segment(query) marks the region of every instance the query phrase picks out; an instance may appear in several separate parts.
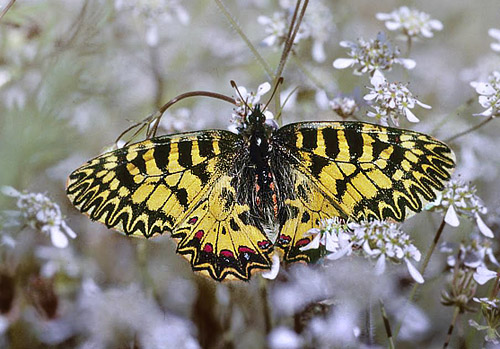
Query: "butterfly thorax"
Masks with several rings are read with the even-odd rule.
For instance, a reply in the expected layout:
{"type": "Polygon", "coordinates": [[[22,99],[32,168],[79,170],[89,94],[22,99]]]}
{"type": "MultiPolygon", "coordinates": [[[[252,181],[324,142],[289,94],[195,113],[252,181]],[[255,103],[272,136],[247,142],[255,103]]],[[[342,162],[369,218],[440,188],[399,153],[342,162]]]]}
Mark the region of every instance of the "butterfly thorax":
{"type": "Polygon", "coordinates": [[[249,158],[248,166],[248,170],[243,172],[247,174],[244,185],[251,184],[252,191],[251,196],[247,198],[254,214],[259,216],[260,220],[265,222],[265,225],[272,226],[276,223],[278,212],[278,204],[277,200],[275,179],[271,169],[272,167],[270,163],[272,151],[272,135],[276,128],[270,123],[266,123],[266,118],[261,109],[261,105],[257,105],[248,117],[243,129],[240,131],[247,143],[248,154],[249,158]]]}

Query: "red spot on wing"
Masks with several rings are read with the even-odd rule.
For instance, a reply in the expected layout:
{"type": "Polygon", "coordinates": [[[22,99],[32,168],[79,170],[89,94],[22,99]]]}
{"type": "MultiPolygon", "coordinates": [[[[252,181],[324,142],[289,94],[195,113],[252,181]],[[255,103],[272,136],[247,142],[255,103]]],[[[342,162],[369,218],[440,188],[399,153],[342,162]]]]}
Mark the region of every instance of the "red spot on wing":
{"type": "Polygon", "coordinates": [[[197,222],[198,218],[199,217],[193,217],[188,220],[188,224],[195,224],[197,222]]]}
{"type": "Polygon", "coordinates": [[[199,239],[197,240],[201,240],[202,236],[203,238],[204,232],[203,230],[200,230],[196,232],[194,238],[199,239]]]}
{"type": "Polygon", "coordinates": [[[228,258],[234,258],[234,256],[233,252],[232,252],[228,250],[223,250],[220,252],[220,256],[228,258]]]}
{"type": "Polygon", "coordinates": [[[257,243],[259,248],[263,249],[267,249],[271,246],[271,242],[268,240],[262,240],[264,241],[260,241],[257,243]]]}
{"type": "Polygon", "coordinates": [[[278,239],[277,241],[279,245],[284,246],[288,245],[290,243],[291,239],[291,237],[283,234],[281,234],[278,239]]]}
{"type": "Polygon", "coordinates": [[[300,247],[308,244],[309,242],[310,244],[310,239],[308,238],[304,238],[299,240],[295,243],[295,247],[296,246],[300,247]]]}
{"type": "Polygon", "coordinates": [[[203,251],[207,253],[212,253],[213,251],[213,247],[211,243],[208,243],[204,246],[203,251]]]}
{"type": "Polygon", "coordinates": [[[241,246],[238,248],[238,252],[241,254],[242,253],[248,253],[255,254],[256,252],[252,249],[245,246],[241,246]]]}

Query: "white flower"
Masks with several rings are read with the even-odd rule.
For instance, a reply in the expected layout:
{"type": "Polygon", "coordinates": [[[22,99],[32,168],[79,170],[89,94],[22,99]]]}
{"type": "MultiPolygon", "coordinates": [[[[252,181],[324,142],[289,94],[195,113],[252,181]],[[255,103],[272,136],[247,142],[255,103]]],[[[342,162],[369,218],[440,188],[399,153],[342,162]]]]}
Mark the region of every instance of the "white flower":
{"type": "Polygon", "coordinates": [[[272,332],[268,336],[268,344],[269,348],[274,349],[289,349],[302,348],[303,342],[302,338],[295,332],[284,326],[279,326],[281,327],[274,328],[272,332]]]}
{"type": "Polygon", "coordinates": [[[439,31],[443,29],[443,25],[439,20],[431,19],[428,14],[413,8],[408,8],[407,6],[403,6],[389,13],[377,13],[376,16],[377,20],[385,21],[386,28],[391,31],[399,31],[406,36],[411,37],[422,37],[429,38],[433,37],[433,31],[439,31]]]}
{"type": "Polygon", "coordinates": [[[498,41],[490,44],[491,49],[496,52],[500,52],[500,31],[499,29],[491,28],[487,31],[490,36],[498,41]]]}
{"type": "Polygon", "coordinates": [[[411,260],[420,261],[421,255],[420,251],[413,245],[408,235],[400,230],[397,224],[383,221],[374,220],[372,221],[365,221],[357,223],[349,223],[349,228],[353,230],[354,237],[352,239],[354,246],[361,246],[367,257],[373,258],[377,258],[375,269],[380,276],[385,270],[386,260],[397,262],[404,261],[412,278],[419,283],[423,283],[424,279],[412,263],[411,260]]]}
{"type": "Polygon", "coordinates": [[[272,17],[263,16],[259,16],[257,19],[258,23],[264,26],[265,32],[268,36],[261,42],[266,46],[282,45],[286,35],[287,23],[285,13],[281,12],[275,12],[272,17]]]}
{"type": "Polygon", "coordinates": [[[358,105],[354,99],[349,97],[337,97],[329,102],[331,109],[343,118],[347,118],[354,115],[359,109],[358,105]]]}
{"type": "Polygon", "coordinates": [[[162,117],[159,126],[164,129],[168,133],[177,133],[186,131],[196,121],[192,114],[190,109],[186,108],[179,108],[172,112],[166,111],[162,117]]]}
{"type": "MultiPolygon", "coordinates": [[[[294,40],[294,45],[300,41],[306,39],[313,39],[311,55],[316,62],[322,62],[326,59],[326,55],[324,51],[324,44],[330,37],[335,28],[334,22],[328,7],[318,0],[310,4],[301,24],[298,32],[294,40]]],[[[268,46],[281,47],[284,43],[287,37],[288,31],[288,25],[290,18],[296,4],[288,2],[280,2],[280,6],[284,9],[280,12],[275,12],[272,17],[260,16],[257,19],[258,23],[263,26],[267,36],[263,39],[262,44],[268,46]]]]}
{"type": "Polygon", "coordinates": [[[327,258],[332,259],[338,259],[346,255],[348,255],[352,252],[350,240],[350,235],[347,231],[348,227],[340,218],[336,217],[334,218],[325,220],[321,222],[321,228],[313,228],[306,232],[305,236],[310,235],[314,236],[313,240],[308,244],[300,248],[301,251],[304,251],[313,249],[317,249],[321,246],[325,249],[327,253],[330,253],[327,258]]]}
{"type": "Polygon", "coordinates": [[[46,196],[40,193],[22,193],[11,187],[4,186],[1,191],[6,195],[17,198],[17,206],[26,224],[35,229],[45,233],[50,236],[53,245],[59,248],[65,248],[68,244],[68,238],[75,238],[76,234],[66,223],[63,218],[59,205],[52,201],[46,196]]]}
{"type": "Polygon", "coordinates": [[[478,99],[480,105],[484,108],[487,108],[481,113],[473,114],[479,116],[490,116],[497,117],[500,113],[500,71],[494,71],[489,77],[487,82],[471,82],[470,84],[476,91],[480,95],[478,99]]]}
{"type": "Polygon", "coordinates": [[[131,11],[134,16],[141,19],[146,29],[145,35],[147,44],[150,46],[158,46],[160,34],[160,29],[172,25],[171,23],[175,17],[181,24],[186,25],[190,23],[190,17],[188,13],[182,5],[182,1],[178,0],[115,0],[115,8],[119,11],[131,11]]]}
{"type": "Polygon", "coordinates": [[[403,58],[399,58],[400,52],[398,48],[393,46],[386,38],[385,34],[382,32],[378,34],[376,39],[368,42],[360,38],[357,43],[346,41],[341,41],[340,46],[351,49],[348,54],[350,58],[338,58],[333,63],[334,68],[339,69],[343,69],[356,66],[354,74],[360,75],[366,73],[372,74],[376,71],[391,71],[393,64],[399,64],[408,69],[413,69],[416,65],[415,61],[403,58]]]}
{"type": "Polygon", "coordinates": [[[441,194],[437,197],[436,201],[426,206],[426,209],[435,210],[439,212],[445,212],[445,216],[444,219],[446,223],[456,228],[460,223],[459,216],[465,216],[474,219],[480,232],[486,237],[493,238],[494,235],[490,228],[484,223],[479,214],[487,214],[487,209],[481,202],[480,198],[476,194],[476,188],[467,184],[461,180],[457,179],[452,179],[447,183],[445,188],[441,194]]]}
{"type": "MultiPolygon", "coordinates": [[[[247,118],[257,104],[259,104],[261,97],[265,94],[270,91],[271,87],[270,83],[266,82],[258,86],[257,92],[249,91],[243,86],[237,86],[235,93],[236,106],[233,110],[230,121],[232,124],[229,129],[234,132],[238,132],[245,128],[248,122],[247,118]]],[[[264,110],[263,113],[268,121],[272,122],[274,115],[268,110],[264,110]]]]}
{"type": "Polygon", "coordinates": [[[420,121],[411,110],[417,105],[429,110],[431,107],[417,100],[405,85],[401,83],[389,83],[381,72],[376,69],[370,81],[373,86],[368,88],[370,92],[364,96],[364,99],[372,103],[371,105],[375,112],[369,111],[366,116],[375,117],[384,125],[388,125],[389,118],[396,126],[399,126],[399,116],[404,115],[408,121],[415,123],[420,121]]]}

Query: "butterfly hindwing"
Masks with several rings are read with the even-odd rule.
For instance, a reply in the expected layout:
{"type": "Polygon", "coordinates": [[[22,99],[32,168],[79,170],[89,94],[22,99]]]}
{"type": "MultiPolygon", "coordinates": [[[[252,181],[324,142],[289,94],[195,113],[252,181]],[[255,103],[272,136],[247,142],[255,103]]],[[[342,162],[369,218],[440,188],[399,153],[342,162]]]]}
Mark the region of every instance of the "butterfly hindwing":
{"type": "Polygon", "coordinates": [[[193,269],[205,271],[219,281],[230,275],[248,280],[252,268],[270,268],[269,256],[271,244],[261,242],[261,248],[256,248],[257,242],[267,240],[260,229],[244,217],[248,216],[248,208],[235,202],[234,188],[229,184],[231,162],[241,147],[241,137],[227,131],[210,130],[153,138],[101,155],[76,170],[70,175],[67,188],[68,197],[79,210],[88,214],[91,218],[128,235],[149,237],[170,231],[179,241],[178,252],[190,258],[193,269]],[[209,247],[208,243],[212,243],[213,251],[207,254],[209,247]],[[236,225],[242,230],[240,234],[233,229],[236,225]]]}
{"type": "MultiPolygon", "coordinates": [[[[449,178],[454,165],[454,155],[446,145],[429,136],[416,132],[358,122],[307,122],[287,125],[278,130],[274,139],[279,156],[288,157],[293,182],[308,183],[314,195],[320,196],[334,208],[322,212],[330,217],[339,216],[357,221],[365,219],[390,219],[401,221],[413,213],[421,211],[425,202],[434,200],[449,178]]],[[[280,235],[294,236],[294,241],[301,241],[310,227],[285,220],[281,225],[280,235]]],[[[304,202],[296,199],[301,197],[299,185],[295,185],[292,192],[288,194],[288,210],[308,212],[309,208],[304,202]]],[[[296,258],[306,260],[311,259],[303,252],[286,261],[292,261],[296,258]]]]}

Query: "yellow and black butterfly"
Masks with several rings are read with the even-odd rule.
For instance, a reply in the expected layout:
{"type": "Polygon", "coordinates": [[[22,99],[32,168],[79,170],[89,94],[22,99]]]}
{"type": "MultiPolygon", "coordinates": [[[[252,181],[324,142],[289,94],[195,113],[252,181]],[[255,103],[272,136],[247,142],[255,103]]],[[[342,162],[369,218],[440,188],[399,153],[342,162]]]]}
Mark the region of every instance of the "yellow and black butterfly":
{"type": "Polygon", "coordinates": [[[320,220],[336,216],[357,221],[367,219],[390,219],[401,221],[410,214],[422,210],[424,203],[435,199],[454,167],[454,154],[444,143],[422,133],[359,122],[300,122],[277,128],[266,122],[261,106],[257,105],[240,128],[238,134],[223,130],[209,130],[156,137],[98,156],[73,172],[69,177],[67,193],[74,205],[93,219],[129,235],[151,237],[169,232],[178,241],[177,252],[188,258],[193,269],[220,281],[228,278],[249,279],[253,269],[270,269],[273,249],[280,249],[285,263],[316,260],[319,256],[319,250],[301,251],[301,247],[309,243],[311,238],[305,234],[309,229],[320,226],[320,220]]]}

